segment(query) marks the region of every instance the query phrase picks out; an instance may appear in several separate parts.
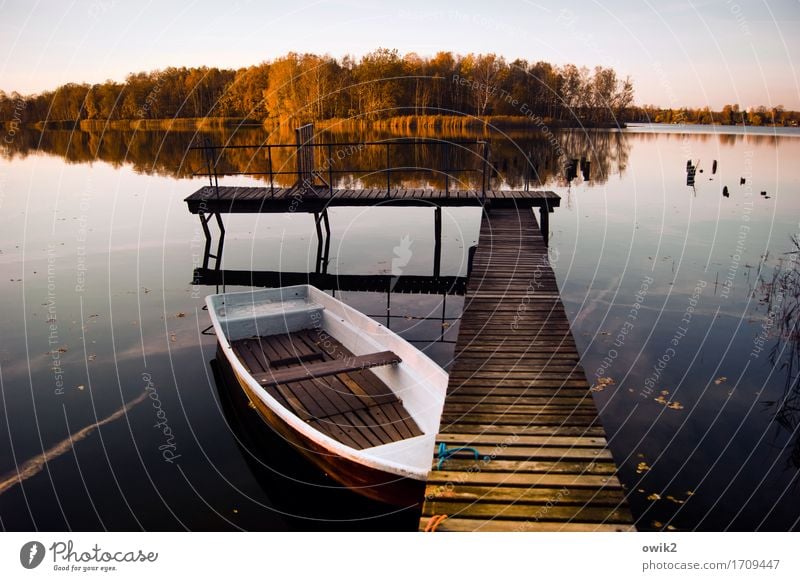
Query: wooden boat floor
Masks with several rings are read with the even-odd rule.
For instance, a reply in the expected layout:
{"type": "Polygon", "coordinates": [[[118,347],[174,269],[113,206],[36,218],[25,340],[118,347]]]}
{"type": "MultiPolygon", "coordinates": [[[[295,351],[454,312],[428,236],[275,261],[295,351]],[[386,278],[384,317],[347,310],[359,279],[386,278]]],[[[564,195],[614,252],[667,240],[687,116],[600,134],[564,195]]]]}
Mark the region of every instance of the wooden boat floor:
{"type": "MultiPolygon", "coordinates": [[[[367,368],[353,371],[263,386],[280,404],[319,431],[344,444],[359,450],[412,438],[423,433],[392,390],[367,368]]],[[[231,343],[234,353],[253,376],[272,371],[301,366],[310,366],[320,362],[346,360],[355,356],[338,341],[323,330],[311,329],[292,333],[235,340],[231,343]]]]}

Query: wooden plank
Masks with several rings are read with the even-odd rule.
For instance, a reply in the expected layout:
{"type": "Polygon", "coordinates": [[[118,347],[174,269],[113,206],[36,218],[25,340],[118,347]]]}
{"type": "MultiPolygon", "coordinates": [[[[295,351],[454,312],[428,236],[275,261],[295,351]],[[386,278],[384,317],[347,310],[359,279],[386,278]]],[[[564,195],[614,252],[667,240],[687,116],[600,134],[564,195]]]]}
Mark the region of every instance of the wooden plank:
{"type": "Polygon", "coordinates": [[[507,436],[541,434],[574,435],[605,435],[601,425],[570,425],[558,423],[553,423],[546,425],[515,425],[493,424],[474,424],[444,423],[440,429],[440,433],[446,433],[450,432],[479,434],[488,433],[507,436]]]}
{"type": "Polygon", "coordinates": [[[616,508],[624,502],[624,494],[620,489],[570,488],[565,486],[559,487],[524,487],[502,486],[491,487],[479,486],[460,486],[451,490],[445,487],[441,487],[433,494],[429,496],[430,500],[443,501],[496,503],[500,502],[512,504],[541,506],[558,502],[560,506],[580,505],[603,506],[616,508]]]}
{"type": "MultiPolygon", "coordinates": [[[[635,531],[634,527],[629,524],[583,523],[569,522],[550,522],[533,519],[529,520],[510,520],[499,518],[486,519],[458,518],[451,517],[442,521],[435,529],[441,532],[467,532],[471,531],[490,532],[620,532],[635,531]]],[[[425,530],[432,517],[423,516],[420,521],[420,530],[425,530]]]]}
{"type": "Polygon", "coordinates": [[[276,360],[270,362],[273,367],[278,367],[286,365],[295,365],[313,361],[323,360],[325,354],[319,353],[311,353],[309,354],[299,355],[276,360]]]}
{"type": "Polygon", "coordinates": [[[574,521],[587,523],[610,524],[631,524],[631,518],[628,510],[613,507],[589,505],[575,506],[567,506],[555,503],[545,511],[540,507],[508,503],[489,503],[445,502],[432,500],[425,503],[423,510],[423,515],[430,516],[437,514],[451,514],[464,518],[491,518],[496,517],[519,520],[534,519],[541,520],[545,519],[550,522],[570,522],[574,521]]]}
{"type": "Polygon", "coordinates": [[[369,430],[379,438],[383,444],[386,444],[401,440],[402,438],[397,430],[391,427],[388,423],[374,416],[368,408],[354,411],[355,416],[363,423],[362,428],[369,430]]]}
{"type": "MultiPolygon", "coordinates": [[[[287,398],[291,397],[299,401],[304,407],[312,418],[319,418],[342,412],[350,407],[331,394],[311,382],[299,381],[295,383],[274,383],[264,388],[276,388],[287,398]]],[[[258,342],[265,358],[269,361],[284,359],[297,353],[282,340],[281,336],[260,337],[258,342]]],[[[272,373],[268,362],[265,366],[265,373],[272,373]]],[[[304,418],[307,422],[310,418],[304,418]]]]}
{"type": "Polygon", "coordinates": [[[470,446],[479,452],[480,457],[487,457],[493,460],[529,460],[533,459],[537,461],[552,460],[613,461],[610,451],[606,449],[590,448],[561,447],[546,445],[533,447],[523,446],[510,446],[501,444],[474,444],[470,446]]]}
{"type": "MultiPolygon", "coordinates": [[[[407,205],[429,206],[431,201],[444,206],[480,206],[480,192],[453,190],[448,195],[442,190],[394,188],[388,191],[382,188],[358,190],[348,189],[334,189],[329,196],[326,188],[316,187],[312,189],[278,187],[273,190],[268,187],[234,187],[221,185],[218,190],[204,186],[184,199],[192,213],[224,211],[233,213],[242,212],[286,212],[291,205],[301,202],[300,207],[309,212],[318,211],[326,206],[374,205],[390,198],[407,205]]],[[[507,190],[487,192],[487,198],[492,200],[496,207],[523,209],[547,205],[553,208],[560,205],[560,197],[553,192],[524,192],[507,190]]],[[[509,227],[509,235],[524,235],[519,223],[503,220],[509,227]]]]}
{"type": "Polygon", "coordinates": [[[485,472],[479,471],[467,472],[445,470],[433,470],[428,477],[429,491],[436,495],[442,487],[449,488],[456,482],[468,486],[482,486],[489,487],[504,486],[535,487],[539,486],[548,487],[590,488],[595,489],[624,489],[616,476],[605,475],[544,473],[538,474],[510,472],[485,472]]]}
{"type": "Polygon", "coordinates": [[[362,420],[352,412],[342,414],[344,424],[348,423],[357,430],[360,435],[369,442],[369,447],[379,446],[387,442],[383,440],[364,424],[362,420]]]}
{"type": "Polygon", "coordinates": [[[347,444],[357,449],[364,449],[374,446],[365,436],[361,434],[361,431],[355,428],[341,415],[334,415],[324,418],[315,420],[311,423],[313,427],[327,431],[335,435],[334,438],[343,443],[348,443],[344,440],[350,440],[352,443],[347,444]]]}
{"type": "MultiPolygon", "coordinates": [[[[379,406],[381,411],[394,426],[397,431],[400,432],[404,439],[416,436],[423,433],[412,419],[413,425],[417,430],[412,429],[412,426],[408,425],[393,404],[384,404],[379,406]]],[[[400,405],[399,407],[405,411],[400,405]]]]}
{"type": "MultiPolygon", "coordinates": [[[[334,408],[326,414],[343,413],[365,407],[365,403],[358,397],[345,388],[339,388],[340,384],[329,377],[315,377],[307,379],[300,378],[293,381],[277,382],[271,385],[285,385],[294,391],[303,402],[307,403],[298,389],[300,389],[304,394],[328,409],[334,408]]],[[[291,354],[309,354],[316,351],[299,339],[295,342],[291,336],[281,335],[271,337],[271,346],[284,357],[291,354]]],[[[304,365],[295,366],[281,369],[279,372],[288,374],[297,373],[309,367],[304,365]]],[[[264,373],[265,375],[278,373],[278,371],[264,373]]],[[[325,417],[316,414],[315,417],[325,417]]]]}
{"type": "Polygon", "coordinates": [[[373,367],[396,364],[402,360],[390,350],[366,355],[356,356],[352,358],[320,362],[310,365],[298,366],[254,375],[255,379],[262,385],[273,385],[323,377],[340,373],[345,373],[373,367]]]}

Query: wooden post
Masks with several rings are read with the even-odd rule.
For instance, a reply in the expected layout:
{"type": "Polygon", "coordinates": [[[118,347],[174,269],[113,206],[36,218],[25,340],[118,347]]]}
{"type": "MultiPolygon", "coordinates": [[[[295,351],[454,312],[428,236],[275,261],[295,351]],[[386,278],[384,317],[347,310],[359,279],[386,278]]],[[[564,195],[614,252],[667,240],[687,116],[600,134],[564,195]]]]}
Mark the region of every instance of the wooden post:
{"type": "Polygon", "coordinates": [[[546,201],[542,206],[539,207],[540,219],[540,229],[543,239],[545,246],[549,246],[549,214],[550,210],[549,205],[546,201]]]}
{"type": "Polygon", "coordinates": [[[321,217],[319,213],[315,211],[314,215],[314,219],[317,239],[317,247],[316,260],[315,271],[317,274],[321,273],[322,257],[323,245],[321,225],[320,226],[321,217]]]}
{"type": "Polygon", "coordinates": [[[441,260],[442,246],[441,242],[442,232],[442,210],[440,206],[435,207],[434,234],[435,238],[434,243],[434,254],[433,275],[435,279],[440,277],[441,260]]]}
{"type": "Polygon", "coordinates": [[[327,268],[329,261],[330,241],[331,237],[329,219],[328,215],[327,208],[325,208],[322,213],[323,223],[325,231],[325,238],[324,251],[322,259],[322,273],[327,275],[327,268]]]}
{"type": "Polygon", "coordinates": [[[314,123],[309,123],[296,129],[296,165],[298,177],[295,186],[304,189],[312,189],[314,185],[314,154],[313,150],[314,136],[314,123]]]}

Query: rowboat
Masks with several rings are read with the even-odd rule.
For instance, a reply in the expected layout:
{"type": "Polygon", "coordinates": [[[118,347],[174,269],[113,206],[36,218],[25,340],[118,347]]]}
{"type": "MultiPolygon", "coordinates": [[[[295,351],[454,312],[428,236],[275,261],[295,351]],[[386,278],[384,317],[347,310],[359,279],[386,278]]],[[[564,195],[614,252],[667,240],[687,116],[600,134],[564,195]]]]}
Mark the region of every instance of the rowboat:
{"type": "Polygon", "coordinates": [[[361,495],[386,503],[405,506],[419,502],[421,487],[429,473],[449,377],[436,363],[388,328],[309,284],[281,288],[210,295],[205,299],[221,351],[250,402],[266,423],[333,479],[361,495]]]}

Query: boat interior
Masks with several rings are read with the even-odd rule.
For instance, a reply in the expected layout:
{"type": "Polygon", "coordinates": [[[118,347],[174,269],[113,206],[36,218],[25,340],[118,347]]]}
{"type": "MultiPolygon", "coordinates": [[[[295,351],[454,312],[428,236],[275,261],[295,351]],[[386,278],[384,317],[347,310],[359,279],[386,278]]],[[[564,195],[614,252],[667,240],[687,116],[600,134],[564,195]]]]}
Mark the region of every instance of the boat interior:
{"type": "Polygon", "coordinates": [[[424,434],[395,393],[368,368],[399,363],[401,358],[389,351],[356,356],[323,329],[312,328],[287,333],[238,339],[231,342],[234,353],[250,373],[280,404],[319,431],[341,443],[358,450],[389,444],[424,434]]]}

